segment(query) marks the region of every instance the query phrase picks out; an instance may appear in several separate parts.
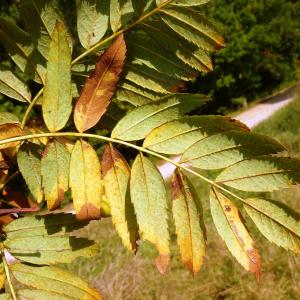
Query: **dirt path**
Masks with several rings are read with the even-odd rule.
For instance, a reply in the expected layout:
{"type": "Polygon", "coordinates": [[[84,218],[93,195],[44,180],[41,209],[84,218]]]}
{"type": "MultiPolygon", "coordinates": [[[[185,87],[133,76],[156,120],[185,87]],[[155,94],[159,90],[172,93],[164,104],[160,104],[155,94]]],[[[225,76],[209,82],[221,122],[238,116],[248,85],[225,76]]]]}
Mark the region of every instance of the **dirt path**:
{"type": "MultiPolygon", "coordinates": [[[[250,128],[254,127],[263,121],[269,118],[277,111],[292,101],[300,91],[300,83],[298,83],[290,88],[264,99],[264,100],[259,103],[251,108],[235,116],[232,117],[239,120],[245,124],[250,128]]],[[[164,178],[167,179],[171,177],[175,169],[174,165],[167,163],[163,163],[158,165],[159,170],[164,178]]],[[[173,159],[178,162],[180,158],[175,156],[173,159]]]]}

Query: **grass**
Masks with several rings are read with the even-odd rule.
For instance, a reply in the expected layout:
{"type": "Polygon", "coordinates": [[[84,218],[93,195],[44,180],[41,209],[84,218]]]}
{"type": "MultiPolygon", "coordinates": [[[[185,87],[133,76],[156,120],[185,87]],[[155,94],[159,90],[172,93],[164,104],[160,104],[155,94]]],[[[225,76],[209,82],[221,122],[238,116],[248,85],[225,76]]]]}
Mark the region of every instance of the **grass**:
{"type": "MultiPolygon", "coordinates": [[[[86,228],[81,230],[79,234],[99,241],[101,248],[100,253],[92,259],[79,259],[70,266],[71,270],[83,277],[88,278],[92,285],[100,290],[106,300],[165,300],[169,299],[178,300],[234,299],[238,300],[259,299],[300,299],[300,258],[295,255],[273,245],[266,241],[256,230],[252,231],[262,258],[262,265],[263,271],[260,283],[256,282],[254,276],[244,271],[229,253],[217,234],[212,222],[208,206],[207,187],[198,182],[196,186],[204,206],[204,216],[208,234],[206,261],[199,275],[193,278],[182,265],[175,242],[175,236],[171,227],[172,251],[171,266],[169,272],[163,276],[158,273],[153,263],[156,253],[151,245],[143,243],[138,254],[133,256],[125,250],[109,219],[98,222],[94,221],[86,228]]],[[[300,99],[293,102],[274,115],[272,118],[258,126],[254,131],[273,136],[285,144],[292,155],[300,157],[300,99]]],[[[284,190],[273,195],[276,199],[280,199],[300,212],[300,189],[284,190]]],[[[252,225],[248,220],[247,224],[253,230],[252,225]]]]}

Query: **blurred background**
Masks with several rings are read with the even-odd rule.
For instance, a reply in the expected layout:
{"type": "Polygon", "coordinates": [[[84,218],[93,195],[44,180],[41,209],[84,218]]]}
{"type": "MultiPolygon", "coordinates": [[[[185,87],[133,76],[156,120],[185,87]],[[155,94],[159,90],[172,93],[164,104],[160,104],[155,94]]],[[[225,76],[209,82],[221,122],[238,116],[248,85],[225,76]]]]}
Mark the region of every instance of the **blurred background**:
{"type": "MultiPolygon", "coordinates": [[[[114,300],[125,299],[136,300],[158,299],[187,300],[220,299],[300,299],[300,258],[267,242],[254,228],[251,223],[247,224],[252,230],[262,257],[262,267],[263,271],[260,283],[257,283],[253,275],[246,273],[230,255],[223,243],[218,237],[212,222],[208,207],[207,191],[208,187],[198,182],[197,190],[203,202],[208,234],[207,256],[202,272],[194,279],[182,265],[175,243],[175,235],[172,234],[173,253],[170,270],[165,276],[161,276],[154,267],[153,262],[156,252],[149,244],[143,243],[138,254],[134,257],[124,249],[119,238],[113,228],[109,218],[98,222],[94,221],[78,234],[100,241],[101,252],[93,259],[77,259],[69,268],[83,277],[88,278],[92,285],[101,291],[105,299],[114,300]]],[[[275,101],[281,101],[290,96],[290,88],[299,85],[300,75],[300,0],[212,0],[205,8],[205,13],[211,17],[225,37],[227,47],[215,54],[214,60],[215,70],[206,76],[202,75],[188,87],[190,92],[201,92],[211,95],[214,101],[206,113],[211,113],[237,115],[242,111],[255,107],[263,100],[273,101],[272,95],[283,95],[275,101]]],[[[254,131],[275,137],[287,147],[291,155],[300,157],[300,98],[297,94],[297,89],[293,89],[292,100],[266,120],[254,127],[254,131]]],[[[300,190],[296,188],[271,195],[276,199],[285,202],[300,213],[300,190]]],[[[0,17],[4,15],[20,23],[16,7],[17,1],[0,0],[0,17]]],[[[0,95],[0,111],[10,111],[21,116],[23,107],[0,95]]],[[[0,63],[9,67],[11,63],[1,47],[0,40],[0,63]]],[[[77,1],[61,1],[67,13],[72,14],[72,7],[77,1]]],[[[264,114],[264,106],[256,113],[264,114]]]]}

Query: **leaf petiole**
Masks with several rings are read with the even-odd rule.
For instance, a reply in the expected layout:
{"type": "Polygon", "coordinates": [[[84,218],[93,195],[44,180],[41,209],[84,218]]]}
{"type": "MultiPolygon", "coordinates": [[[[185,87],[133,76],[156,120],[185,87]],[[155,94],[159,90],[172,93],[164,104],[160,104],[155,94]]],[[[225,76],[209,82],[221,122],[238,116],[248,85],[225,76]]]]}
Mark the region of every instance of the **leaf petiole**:
{"type": "Polygon", "coordinates": [[[93,134],[73,132],[57,132],[55,133],[46,133],[27,135],[9,138],[0,140],[0,145],[6,144],[11,142],[15,142],[28,140],[37,138],[41,138],[48,137],[48,138],[55,137],[63,137],[86,138],[90,138],[123,145],[134,149],[154,156],[172,164],[177,167],[190,173],[194,175],[213,186],[226,193],[243,202],[245,201],[244,199],[215,182],[195,171],[165,156],[140,146],[138,146],[128,142],[104,136],[93,134]]]}

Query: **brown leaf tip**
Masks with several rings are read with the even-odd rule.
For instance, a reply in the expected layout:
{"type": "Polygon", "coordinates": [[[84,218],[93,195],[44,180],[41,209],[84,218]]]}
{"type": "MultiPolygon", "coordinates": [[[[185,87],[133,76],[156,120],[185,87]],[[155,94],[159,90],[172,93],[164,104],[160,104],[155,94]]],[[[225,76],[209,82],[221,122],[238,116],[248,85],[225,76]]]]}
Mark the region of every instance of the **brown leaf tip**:
{"type": "Polygon", "coordinates": [[[162,255],[158,256],[155,260],[155,264],[158,270],[161,274],[165,274],[168,270],[169,263],[170,257],[167,255],[162,255]]]}
{"type": "Polygon", "coordinates": [[[98,208],[93,205],[89,203],[88,203],[83,206],[82,207],[80,211],[76,213],[76,218],[79,220],[96,220],[100,219],[100,208],[98,208]]]}
{"type": "Polygon", "coordinates": [[[177,169],[176,169],[173,176],[172,183],[172,200],[175,200],[179,198],[182,193],[183,185],[182,179],[182,175],[180,171],[177,169]]]}
{"type": "Polygon", "coordinates": [[[248,254],[251,260],[250,262],[249,269],[250,272],[255,274],[257,282],[261,281],[260,280],[261,272],[261,259],[258,251],[256,250],[258,249],[253,249],[248,251],[248,254]]]}

